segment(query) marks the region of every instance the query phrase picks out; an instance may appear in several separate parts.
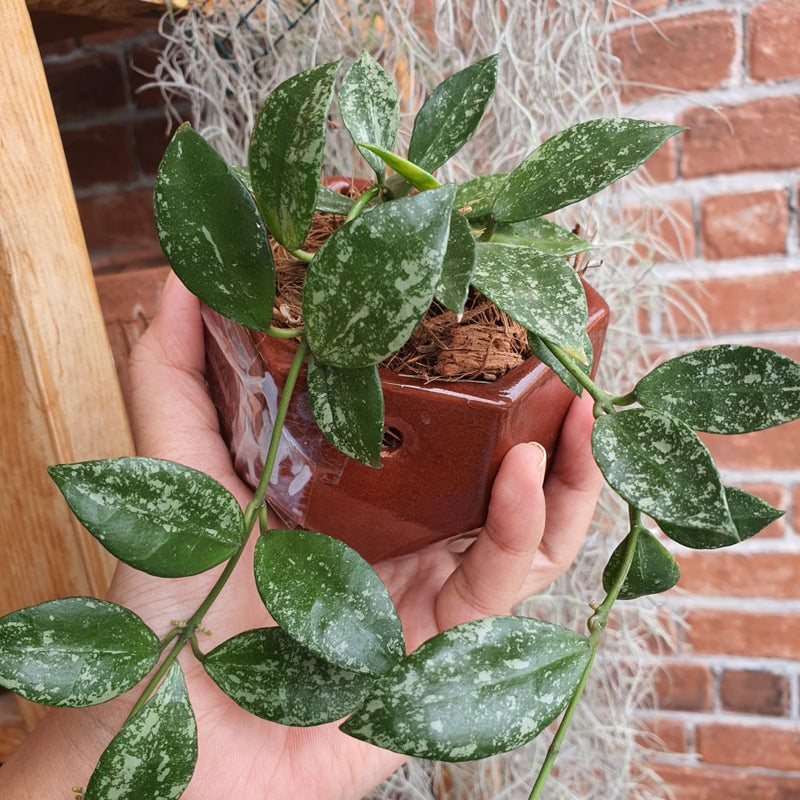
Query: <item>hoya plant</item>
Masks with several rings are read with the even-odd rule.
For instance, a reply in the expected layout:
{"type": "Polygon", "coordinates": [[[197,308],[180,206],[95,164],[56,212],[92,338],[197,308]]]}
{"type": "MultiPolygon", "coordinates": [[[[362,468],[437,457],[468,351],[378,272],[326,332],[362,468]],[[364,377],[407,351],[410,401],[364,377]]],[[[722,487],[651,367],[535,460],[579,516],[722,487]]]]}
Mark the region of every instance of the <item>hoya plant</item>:
{"type": "Polygon", "coordinates": [[[680,128],[632,119],[594,119],[553,135],[507,174],[482,175],[458,185],[439,182],[434,173],[473,137],[495,89],[497,59],[493,55],[451,76],[435,89],[417,114],[406,153],[396,153],[400,101],[394,82],[366,52],[352,64],[328,63],[291,77],[267,97],[253,130],[247,167],[228,164],[189,124],[179,127],[163,158],[154,191],[157,226],[164,252],[181,280],[212,310],[265,335],[298,340],[276,418],[260,482],[244,511],[228,491],[208,476],[170,461],[130,458],[53,466],[49,472],[82,524],[119,560],[152,575],[178,579],[227,564],[195,614],[162,639],[126,608],[88,597],[66,598],[19,610],[0,619],[0,683],[26,698],[46,705],[78,707],[105,702],[149,677],[128,718],[103,755],[85,791],[85,799],[161,797],[180,797],[191,779],[198,750],[194,718],[177,656],[188,646],[223,693],[255,715],[286,725],[309,726],[342,719],[341,733],[412,756],[441,760],[478,759],[523,745],[564,714],[530,796],[540,798],[616,601],[666,591],[680,578],[677,563],[653,530],[691,548],[722,548],[750,538],[783,513],[743,490],[725,486],[697,431],[737,435],[778,425],[800,416],[800,364],[766,349],[739,345],[710,346],[672,359],[650,371],[625,395],[615,396],[591,378],[586,296],[569,258],[592,246],[546,216],[599,191],[634,170],[680,128]],[[378,366],[403,345],[434,300],[460,315],[471,292],[479,292],[527,330],[531,349],[576,395],[587,391],[594,400],[593,454],[609,485],[629,505],[629,531],[612,554],[603,574],[604,598],[594,605],[585,634],[519,615],[489,618],[447,629],[407,654],[400,621],[385,586],[367,562],[342,542],[317,532],[269,528],[264,500],[290,398],[302,365],[307,364],[309,406],[326,437],[352,459],[380,468],[383,408],[378,366]],[[276,626],[245,631],[203,654],[195,633],[254,535],[253,580],[276,626]],[[358,198],[345,197],[321,186],[328,118],[335,94],[343,124],[375,176],[358,198]],[[300,327],[275,327],[273,241],[307,264],[300,327]],[[337,214],[344,221],[314,253],[303,248],[315,216],[337,214]],[[120,787],[119,765],[125,763],[127,782],[120,787]]]}

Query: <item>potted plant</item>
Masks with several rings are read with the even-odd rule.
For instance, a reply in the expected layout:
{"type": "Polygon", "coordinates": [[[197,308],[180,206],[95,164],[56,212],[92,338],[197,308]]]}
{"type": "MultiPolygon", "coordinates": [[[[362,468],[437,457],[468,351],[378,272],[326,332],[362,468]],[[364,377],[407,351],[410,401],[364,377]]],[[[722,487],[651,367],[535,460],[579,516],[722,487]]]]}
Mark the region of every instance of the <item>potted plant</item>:
{"type": "MultiPolygon", "coordinates": [[[[667,537],[693,548],[717,548],[751,537],[782,513],[744,491],[725,486],[696,431],[741,434],[800,417],[800,364],[765,349],[733,345],[714,346],[669,360],[644,376],[628,394],[613,397],[594,381],[590,365],[605,313],[597,302],[591,323],[584,286],[567,258],[589,246],[543,216],[586,197],[633,170],[679,128],[622,119],[589,121],[552,136],[509,174],[480,176],[460,186],[439,183],[433,173],[474,134],[494,89],[496,58],[485,59],[442,82],[419,112],[406,157],[393,153],[397,124],[397,92],[379,65],[365,53],[345,73],[337,98],[345,126],[375,173],[375,181],[353,199],[320,186],[327,118],[340,63],[313,68],[286,81],[267,98],[253,132],[248,169],[230,166],[189,126],[181,126],[164,156],[154,194],[163,250],[183,282],[213,310],[248,329],[294,343],[284,374],[275,373],[270,437],[252,501],[242,511],[233,496],[208,476],[171,462],[134,458],[55,466],[50,473],[81,522],[119,559],[150,574],[178,578],[228,564],[195,614],[162,643],[138,617],[120,606],[88,598],[67,598],[20,610],[0,619],[0,683],[39,703],[74,706],[104,702],[152,674],[124,726],[103,755],[85,792],[86,800],[104,798],[112,784],[117,798],[140,798],[156,770],[164,796],[178,797],[191,780],[197,738],[177,656],[188,644],[221,690],[249,711],[284,724],[313,725],[345,717],[344,733],[410,755],[446,760],[475,759],[520,746],[565,712],[530,797],[540,797],[616,600],[664,591],[678,581],[678,565],[644,521],[652,518],[667,537]],[[407,655],[399,620],[384,586],[365,559],[344,543],[320,533],[269,528],[263,511],[293,395],[304,368],[307,400],[314,422],[333,446],[377,473],[384,443],[383,391],[378,366],[409,338],[434,299],[458,318],[475,289],[523,326],[539,374],[559,388],[557,403],[586,390],[595,400],[593,455],[610,485],[629,505],[630,530],[609,559],[603,578],[604,599],[593,608],[585,635],[528,617],[493,617],[447,629],[407,655]],[[278,626],[247,631],[202,654],[194,634],[258,526],[253,571],[259,593],[278,626]],[[271,239],[305,264],[301,323],[280,326],[274,317],[275,283],[271,239]],[[342,215],[345,220],[313,254],[302,247],[316,213],[342,215]],[[119,787],[116,764],[131,764],[127,785],[119,787]],[[268,683],[250,681],[256,664],[268,683]]],[[[441,528],[424,533],[434,537],[455,532],[441,528]]]]}

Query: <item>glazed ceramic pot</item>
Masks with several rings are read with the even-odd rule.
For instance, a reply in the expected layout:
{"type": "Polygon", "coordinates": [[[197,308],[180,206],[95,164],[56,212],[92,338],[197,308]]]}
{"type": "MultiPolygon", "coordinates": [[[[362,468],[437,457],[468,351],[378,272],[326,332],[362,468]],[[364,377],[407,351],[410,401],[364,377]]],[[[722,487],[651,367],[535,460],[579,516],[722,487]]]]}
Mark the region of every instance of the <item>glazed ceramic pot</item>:
{"type": "MultiPolygon", "coordinates": [[[[415,550],[437,540],[467,533],[481,526],[485,520],[491,486],[504,454],[517,442],[538,441],[552,454],[567,410],[574,396],[548,367],[532,357],[495,382],[427,382],[381,369],[385,406],[385,437],[380,469],[369,468],[346,456],[329,444],[313,420],[307,397],[304,370],[300,374],[290,406],[275,470],[267,494],[270,504],[289,526],[320,531],[345,541],[371,562],[415,550]]],[[[207,377],[220,417],[222,431],[231,448],[237,472],[254,488],[258,483],[277,406],[297,343],[253,333],[205,308],[208,371],[207,377]]],[[[588,285],[589,331],[597,361],[603,343],[608,319],[607,305],[588,285]]]]}

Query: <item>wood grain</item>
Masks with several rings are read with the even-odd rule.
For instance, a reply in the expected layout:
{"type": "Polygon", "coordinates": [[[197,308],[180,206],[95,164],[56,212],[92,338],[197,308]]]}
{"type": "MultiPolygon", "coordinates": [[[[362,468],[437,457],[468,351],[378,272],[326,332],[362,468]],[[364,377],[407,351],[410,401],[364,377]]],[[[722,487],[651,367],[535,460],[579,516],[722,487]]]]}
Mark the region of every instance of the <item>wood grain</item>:
{"type": "MultiPolygon", "coordinates": [[[[4,85],[0,97],[0,373],[0,484],[4,488],[0,510],[0,550],[5,561],[0,590],[0,613],[58,596],[104,593],[113,567],[112,560],[77,523],[45,471],[49,464],[131,454],[133,448],[52,106],[24,0],[4,0],[0,5],[0,69],[4,85]]],[[[29,723],[34,716],[27,708],[23,715],[29,723]]]]}

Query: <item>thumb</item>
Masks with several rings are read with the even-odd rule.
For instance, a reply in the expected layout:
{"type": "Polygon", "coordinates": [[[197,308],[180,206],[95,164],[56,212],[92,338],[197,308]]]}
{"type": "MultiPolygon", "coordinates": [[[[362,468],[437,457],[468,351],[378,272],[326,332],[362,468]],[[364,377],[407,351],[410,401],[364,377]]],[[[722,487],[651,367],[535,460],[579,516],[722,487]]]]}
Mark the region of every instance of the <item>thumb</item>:
{"type": "Polygon", "coordinates": [[[542,486],[545,472],[546,456],[544,448],[537,443],[515,445],[505,456],[493,485],[486,523],[456,569],[442,588],[437,600],[436,615],[441,630],[468,621],[491,615],[507,614],[516,600],[543,536],[545,524],[545,504],[542,486]]]}

